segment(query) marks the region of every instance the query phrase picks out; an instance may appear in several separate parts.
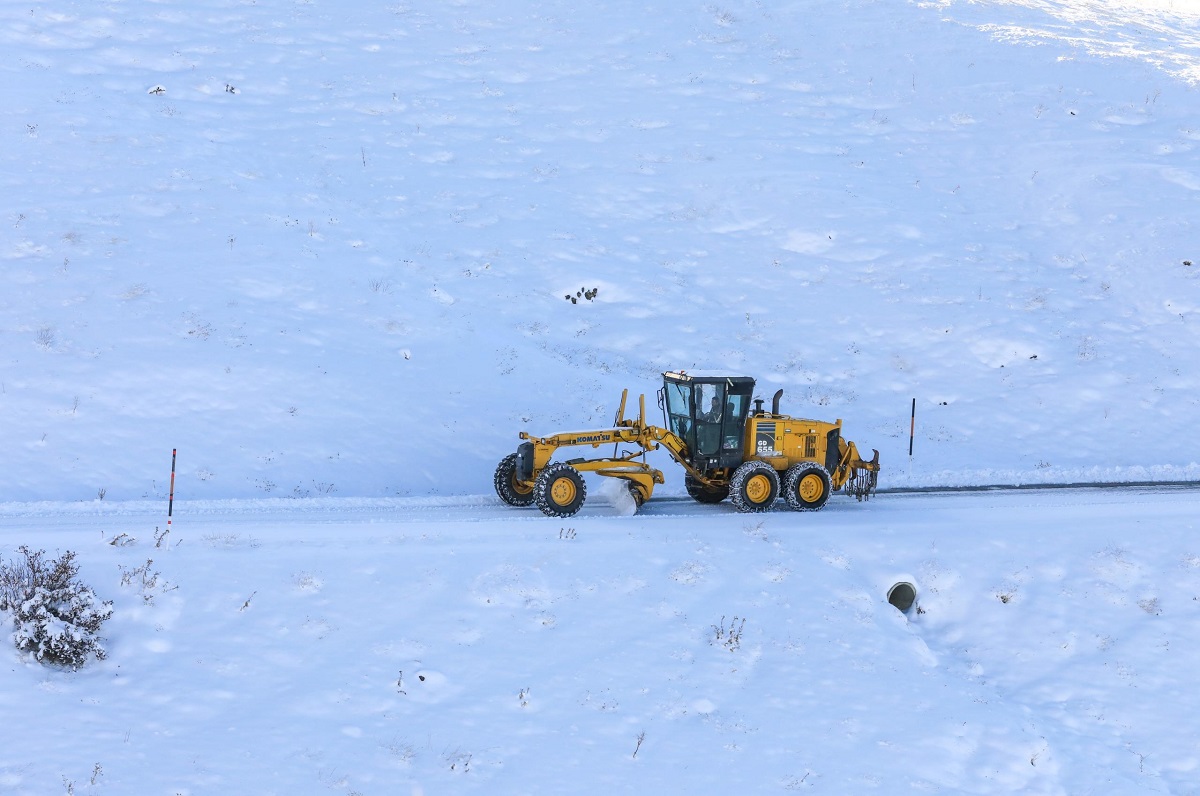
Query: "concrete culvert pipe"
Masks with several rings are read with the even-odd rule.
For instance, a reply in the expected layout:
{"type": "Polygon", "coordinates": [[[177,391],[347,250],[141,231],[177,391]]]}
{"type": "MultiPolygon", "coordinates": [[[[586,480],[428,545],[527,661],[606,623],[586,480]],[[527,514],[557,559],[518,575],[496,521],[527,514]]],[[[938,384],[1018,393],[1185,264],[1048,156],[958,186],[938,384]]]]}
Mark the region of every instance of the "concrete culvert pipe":
{"type": "Polygon", "coordinates": [[[916,599],[916,589],[913,584],[906,582],[900,582],[893,585],[889,590],[887,594],[887,601],[903,613],[907,613],[912,607],[916,599]]]}

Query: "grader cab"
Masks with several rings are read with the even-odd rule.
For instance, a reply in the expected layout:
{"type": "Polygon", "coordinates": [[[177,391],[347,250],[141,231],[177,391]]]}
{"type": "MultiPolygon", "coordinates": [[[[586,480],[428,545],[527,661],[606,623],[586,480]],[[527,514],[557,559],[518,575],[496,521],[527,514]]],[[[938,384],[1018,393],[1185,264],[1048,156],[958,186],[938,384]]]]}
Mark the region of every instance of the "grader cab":
{"type": "Polygon", "coordinates": [[[521,431],[518,450],[502,459],[495,471],[494,486],[502,501],[514,506],[537,505],[547,516],[573,516],[587,499],[583,472],[623,479],[638,507],[651,498],[655,485],[664,483],[663,473],[646,463],[646,452],[663,448],[685,469],[685,488],[692,498],[703,503],[718,503],[728,498],[740,512],[768,511],[781,494],[792,509],[807,511],[822,509],[832,492],[844,489],[861,501],[875,492],[879,468],[877,450],[871,461],[862,460],[854,443],[841,438],[841,420],[832,423],[789,417],[778,412],[783,390],[775,392],[770,413],[764,410],[762,399],[753,399],[755,381],[750,377],[679,372],[664,373],[664,384],[658,395],[665,428],[646,424],[644,395],[640,397],[637,419],[624,418],[628,392],[624,390],[613,428],[536,437],[521,431]],[[611,456],[550,461],[559,448],[589,446],[594,449],[610,443],[615,447],[611,456]]]}

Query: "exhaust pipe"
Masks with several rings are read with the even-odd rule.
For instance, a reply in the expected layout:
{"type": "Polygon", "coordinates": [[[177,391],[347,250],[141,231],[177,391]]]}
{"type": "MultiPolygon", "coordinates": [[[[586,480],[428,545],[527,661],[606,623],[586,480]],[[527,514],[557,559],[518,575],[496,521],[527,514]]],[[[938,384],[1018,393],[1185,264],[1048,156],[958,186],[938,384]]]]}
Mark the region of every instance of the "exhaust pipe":
{"type": "Polygon", "coordinates": [[[772,401],[772,414],[779,415],[780,411],[780,402],[784,391],[781,387],[774,395],[772,401]]]}

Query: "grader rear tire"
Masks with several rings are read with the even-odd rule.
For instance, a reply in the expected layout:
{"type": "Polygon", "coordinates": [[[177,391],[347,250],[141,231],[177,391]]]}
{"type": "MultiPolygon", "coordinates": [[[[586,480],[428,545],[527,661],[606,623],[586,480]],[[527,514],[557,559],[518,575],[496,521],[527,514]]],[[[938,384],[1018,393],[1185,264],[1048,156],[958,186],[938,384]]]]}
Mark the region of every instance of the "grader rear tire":
{"type": "Polygon", "coordinates": [[[759,460],[746,461],[736,469],[730,481],[730,500],[740,512],[764,512],[770,509],[779,496],[780,486],[778,474],[770,464],[759,460]]]}
{"type": "Polygon", "coordinates": [[[494,485],[497,495],[508,505],[521,507],[530,505],[534,500],[534,488],[523,485],[515,479],[517,454],[513,453],[503,458],[498,465],[494,474],[494,485]]]}
{"type": "Polygon", "coordinates": [[[586,487],[582,475],[569,464],[560,462],[548,465],[538,477],[533,488],[534,500],[543,513],[552,517],[570,517],[578,512],[586,499],[586,487]]]}
{"type": "Polygon", "coordinates": [[[784,494],[790,508],[800,511],[818,511],[826,504],[832,491],[831,477],[825,468],[819,464],[809,462],[794,465],[787,470],[784,481],[784,494]]]}

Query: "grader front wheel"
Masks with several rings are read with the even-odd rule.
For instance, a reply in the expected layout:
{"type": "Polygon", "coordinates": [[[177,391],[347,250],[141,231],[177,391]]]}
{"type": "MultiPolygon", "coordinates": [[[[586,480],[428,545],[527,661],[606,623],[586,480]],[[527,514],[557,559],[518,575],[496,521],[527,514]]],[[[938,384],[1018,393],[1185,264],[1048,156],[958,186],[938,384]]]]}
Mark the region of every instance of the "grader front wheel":
{"type": "Polygon", "coordinates": [[[580,473],[568,464],[559,462],[547,466],[538,477],[532,490],[536,504],[545,515],[553,517],[570,517],[578,512],[586,499],[586,486],[580,473]]]}
{"type": "Polygon", "coordinates": [[[523,484],[516,479],[516,461],[517,455],[513,453],[503,458],[498,465],[494,474],[494,486],[497,494],[506,504],[514,506],[527,506],[534,502],[534,488],[523,484]]]}

